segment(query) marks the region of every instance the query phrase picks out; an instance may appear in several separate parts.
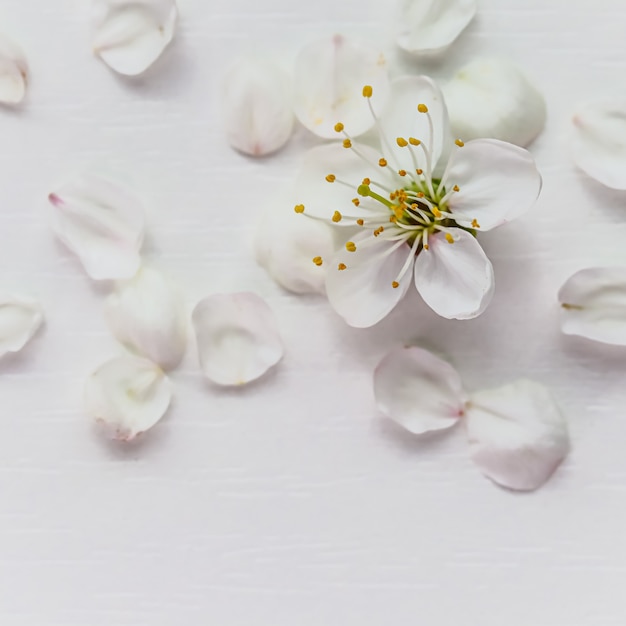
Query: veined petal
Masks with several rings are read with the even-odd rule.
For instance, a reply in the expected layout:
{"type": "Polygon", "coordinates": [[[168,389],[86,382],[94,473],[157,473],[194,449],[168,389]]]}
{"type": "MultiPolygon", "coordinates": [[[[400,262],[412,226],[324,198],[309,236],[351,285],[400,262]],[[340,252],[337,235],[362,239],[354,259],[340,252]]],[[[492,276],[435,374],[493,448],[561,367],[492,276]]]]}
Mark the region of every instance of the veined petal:
{"type": "Polygon", "coordinates": [[[20,47],[14,42],[4,36],[0,36],[0,102],[4,104],[18,104],[23,100],[26,91],[28,72],[28,65],[24,54],[20,47]]]}
{"type": "Polygon", "coordinates": [[[84,400],[86,412],[102,426],[109,437],[122,441],[129,441],[153,427],[165,414],[171,402],[172,392],[170,382],[160,368],[147,359],[131,356],[125,356],[112,359],[101,366],[86,381],[84,400]]]}
{"type": "Polygon", "coordinates": [[[478,139],[469,142],[463,147],[456,150],[451,159],[448,178],[449,186],[457,185],[460,190],[452,195],[448,202],[451,213],[457,211],[464,216],[477,220],[479,226],[472,225],[471,221],[457,220],[459,224],[481,230],[490,230],[518,217],[532,207],[541,191],[542,180],[532,156],[528,151],[512,144],[493,139],[478,139]]]}
{"type": "Polygon", "coordinates": [[[567,424],[549,390],[536,382],[524,379],[501,387],[472,394],[466,408],[466,423],[472,459],[486,476],[501,486],[516,490],[534,490],[544,484],[569,452],[570,448],[567,424]]]}
{"type": "Polygon", "coordinates": [[[142,267],[131,280],[119,283],[114,291],[107,299],[105,306],[105,313],[110,328],[117,339],[133,352],[149,358],[165,369],[175,368],[182,359],[186,350],[188,325],[187,316],[182,296],[174,282],[157,270],[149,267],[142,267]]]}
{"type": "Polygon", "coordinates": [[[451,365],[426,350],[416,347],[394,349],[380,362],[374,374],[374,393],[377,405],[381,412],[411,432],[419,435],[425,433],[449,428],[455,425],[464,412],[465,395],[459,375],[451,365]]]}
{"type": "Polygon", "coordinates": [[[106,178],[91,174],[83,174],[49,195],[50,202],[55,207],[53,225],[56,234],[61,240],[80,260],[89,276],[94,279],[121,279],[133,277],[140,265],[140,250],[144,233],[144,211],[141,201],[121,185],[106,178]]]}
{"type": "Polygon", "coordinates": [[[477,10],[476,0],[403,0],[399,21],[397,40],[398,45],[406,51],[416,54],[435,54],[441,52],[453,43],[474,17],[477,10]]]}
{"type": "Polygon", "coordinates": [[[412,150],[417,161],[417,166],[427,172],[426,156],[422,147],[399,147],[395,140],[400,137],[405,139],[414,138],[422,142],[431,155],[431,163],[433,171],[442,153],[444,143],[450,140],[449,132],[448,113],[441,90],[433,80],[426,76],[406,76],[395,79],[392,83],[390,99],[380,118],[382,133],[388,141],[397,165],[407,170],[414,170],[410,151],[412,150]],[[426,104],[429,113],[421,113],[417,111],[418,104],[426,104]],[[430,141],[429,115],[433,126],[433,141],[430,141]]]}
{"type": "Polygon", "coordinates": [[[454,135],[466,141],[481,138],[494,138],[521,146],[525,146],[532,142],[543,129],[546,121],[546,105],[544,97],[528,79],[519,67],[510,61],[500,58],[486,58],[472,61],[457,72],[457,74],[442,88],[450,117],[451,127],[454,135]]]}
{"type": "Polygon", "coordinates": [[[293,128],[292,97],[290,80],[286,73],[276,65],[267,60],[250,57],[239,59],[230,69],[226,75],[222,92],[222,106],[225,129],[230,145],[241,152],[254,156],[266,155],[281,148],[290,138],[293,128]]]}
{"type": "Polygon", "coordinates": [[[494,285],[493,267],[475,237],[462,229],[452,228],[446,230],[454,239],[454,243],[449,243],[443,233],[432,235],[428,238],[429,250],[424,250],[417,256],[415,264],[415,283],[418,291],[426,303],[440,316],[450,319],[470,319],[478,316],[485,310],[492,298],[494,285]]]}
{"type": "Polygon", "coordinates": [[[20,351],[33,337],[43,322],[43,311],[39,302],[29,297],[12,294],[0,294],[0,358],[7,354],[20,351]]]}
{"type": "Polygon", "coordinates": [[[92,44],[94,52],[112,69],[121,74],[131,76],[141,74],[151,66],[161,55],[173,38],[178,14],[175,0],[93,0],[92,25],[93,29],[92,44]]]}
{"type": "Polygon", "coordinates": [[[589,339],[609,344],[626,345],[626,267],[600,267],[583,269],[569,278],[560,289],[558,297],[562,307],[562,319],[561,326],[563,333],[570,335],[579,335],[589,339]]]}
{"type": "Polygon", "coordinates": [[[374,88],[371,103],[377,113],[385,104],[389,95],[389,84],[386,59],[379,49],[366,44],[350,40],[339,34],[307,45],[300,53],[296,61],[294,76],[294,114],[306,128],[320,137],[329,138],[337,137],[334,127],[339,121],[344,124],[347,132],[354,138],[372,128],[374,120],[362,92],[365,84],[374,88]]]}
{"type": "Polygon", "coordinates": [[[620,190],[626,190],[626,101],[607,101],[582,104],[572,119],[573,126],[571,140],[572,153],[574,161],[586,174],[608,187],[620,190]]]}
{"type": "Polygon", "coordinates": [[[407,272],[395,289],[392,284],[405,264],[410,251],[409,245],[403,244],[396,248],[398,242],[388,242],[378,238],[374,243],[371,233],[360,234],[353,239],[357,251],[350,252],[343,248],[333,257],[327,270],[326,290],[330,306],[351,326],[361,328],[372,326],[388,315],[406,293],[410,285],[411,271],[407,272]],[[345,265],[345,269],[338,268],[345,265]]]}
{"type": "Polygon", "coordinates": [[[220,385],[230,386],[246,384],[260,377],[281,360],[284,351],[275,316],[265,301],[254,293],[213,294],[199,302],[193,313],[193,320],[201,365],[205,375],[212,381],[220,385]]]}

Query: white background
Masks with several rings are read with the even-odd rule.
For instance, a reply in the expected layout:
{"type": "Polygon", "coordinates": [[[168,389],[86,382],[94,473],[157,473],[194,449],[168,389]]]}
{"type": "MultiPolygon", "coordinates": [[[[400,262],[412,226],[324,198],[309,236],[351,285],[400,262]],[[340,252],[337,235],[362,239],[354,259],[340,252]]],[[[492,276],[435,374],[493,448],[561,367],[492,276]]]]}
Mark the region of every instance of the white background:
{"type": "Polygon", "coordinates": [[[544,177],[544,191],[536,208],[521,220],[480,237],[495,265],[497,291],[491,307],[479,320],[457,323],[439,319],[412,295],[385,321],[371,330],[348,329],[321,298],[297,298],[278,289],[254,263],[248,242],[256,213],[294,172],[303,149],[317,142],[301,130],[283,153],[256,162],[230,151],[220,128],[218,89],[226,64],[242,50],[264,49],[290,62],[300,43],[336,32],[365,37],[392,51],[387,2],[365,3],[360,0],[180,0],[182,18],[176,43],[144,79],[121,80],[90,55],[86,3],[69,0],[4,0],[0,9],[0,29],[23,43],[33,75],[27,102],[18,111],[0,110],[0,287],[38,295],[47,311],[47,326],[25,352],[0,363],[0,624],[10,626],[329,626],[395,624],[438,626],[622,626],[626,621],[626,415],[626,351],[560,336],[555,291],[570,274],[586,265],[625,262],[625,195],[608,191],[579,173],[568,158],[567,133],[570,113],[580,100],[618,93],[626,73],[626,10],[622,0],[480,0],[480,15],[442,63],[421,67],[391,53],[391,65],[444,78],[475,55],[506,55],[523,65],[545,94],[549,105],[548,127],[532,147],[544,177]],[[121,350],[107,332],[100,307],[106,288],[91,284],[75,259],[54,240],[50,230],[46,194],[76,170],[95,163],[124,170],[151,205],[147,255],[184,285],[190,305],[215,290],[253,289],[266,297],[278,315],[288,351],[277,371],[259,383],[232,392],[213,388],[200,378],[194,346],[175,378],[176,402],[166,419],[139,444],[121,447],[101,440],[81,410],[82,382],[91,370],[121,350]],[[482,477],[467,457],[463,429],[422,443],[378,416],[371,390],[371,370],[390,347],[421,340],[452,357],[471,391],[527,375],[552,387],[570,420],[574,452],[546,487],[528,496],[505,492],[482,477]]]}

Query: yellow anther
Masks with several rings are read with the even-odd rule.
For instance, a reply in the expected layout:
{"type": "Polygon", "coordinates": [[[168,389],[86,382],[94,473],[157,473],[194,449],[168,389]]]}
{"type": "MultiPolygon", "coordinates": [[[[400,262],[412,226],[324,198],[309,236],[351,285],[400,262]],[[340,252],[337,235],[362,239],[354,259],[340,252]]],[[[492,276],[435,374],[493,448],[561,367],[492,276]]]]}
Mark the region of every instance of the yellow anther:
{"type": "Polygon", "coordinates": [[[423,250],[429,250],[429,246],[428,244],[424,244],[423,248],[425,249],[423,250]]]}
{"type": "Polygon", "coordinates": [[[398,219],[395,215],[391,215],[389,219],[390,222],[392,223],[396,223],[398,219]]]}
{"type": "Polygon", "coordinates": [[[335,182],[336,178],[337,177],[333,174],[328,174],[325,178],[327,182],[331,183],[335,182]]]}
{"type": "Polygon", "coordinates": [[[413,137],[410,137],[409,139],[409,143],[414,146],[419,146],[421,142],[421,141],[413,137]]]}
{"type": "Polygon", "coordinates": [[[397,281],[393,281],[392,283],[392,287],[395,289],[399,287],[399,283],[397,281]]]}
{"type": "Polygon", "coordinates": [[[355,206],[359,206],[360,205],[360,201],[359,198],[354,198],[353,197],[352,202],[355,206]]]}
{"type": "Polygon", "coordinates": [[[380,158],[378,163],[380,167],[385,167],[387,166],[387,162],[386,159],[382,158],[380,158]]]}
{"type": "Polygon", "coordinates": [[[338,270],[341,271],[345,270],[348,267],[343,263],[339,263],[338,266],[338,270]]]}
{"type": "Polygon", "coordinates": [[[340,122],[336,124],[335,123],[334,130],[339,133],[343,131],[344,129],[344,124],[340,122]]]}
{"type": "Polygon", "coordinates": [[[417,192],[417,194],[416,194],[418,198],[424,198],[425,196],[425,194],[424,193],[420,191],[421,192],[417,192]]]}
{"type": "Polygon", "coordinates": [[[403,169],[402,169],[398,171],[398,174],[403,177],[407,175],[407,171],[403,169]]]}
{"type": "Polygon", "coordinates": [[[357,248],[355,243],[351,241],[348,241],[345,245],[346,250],[350,252],[355,252],[357,248]]]}
{"type": "Polygon", "coordinates": [[[356,222],[359,226],[363,226],[364,224],[364,220],[359,218],[359,219],[356,220],[356,222]]]}
{"type": "Polygon", "coordinates": [[[455,144],[459,147],[464,147],[464,145],[465,145],[463,141],[459,139],[457,139],[456,141],[455,139],[455,144]]]}
{"type": "Polygon", "coordinates": [[[317,256],[312,259],[313,263],[317,266],[321,266],[323,263],[322,257],[318,256],[317,256]]]}
{"type": "Polygon", "coordinates": [[[434,205],[431,209],[432,214],[437,218],[440,218],[442,215],[441,211],[435,206],[434,205]]]}
{"type": "Polygon", "coordinates": [[[473,219],[471,224],[473,229],[474,228],[476,229],[480,228],[480,226],[479,222],[475,219],[473,219]]]}
{"type": "Polygon", "coordinates": [[[297,213],[303,213],[305,209],[305,208],[303,204],[299,204],[294,207],[294,211],[297,213]]]}
{"type": "Polygon", "coordinates": [[[423,174],[423,170],[419,168],[417,169],[416,170],[417,175],[421,175],[423,174]]]}
{"type": "Polygon", "coordinates": [[[332,219],[332,221],[336,223],[340,222],[342,218],[342,214],[338,211],[335,211],[331,219],[332,219]]]}
{"type": "Polygon", "coordinates": [[[396,140],[398,146],[401,147],[406,147],[408,144],[407,140],[401,137],[398,137],[396,140]]]}
{"type": "Polygon", "coordinates": [[[460,191],[460,189],[458,185],[454,185],[453,190],[453,191],[458,192],[460,191]]]}
{"type": "Polygon", "coordinates": [[[428,112],[428,108],[425,104],[421,103],[419,105],[418,103],[417,110],[421,113],[426,113],[428,112]]]}
{"type": "Polygon", "coordinates": [[[375,237],[377,237],[384,232],[384,228],[385,227],[381,226],[372,232],[375,237]]]}
{"type": "Polygon", "coordinates": [[[369,185],[371,184],[371,180],[367,177],[362,180],[362,185],[370,186],[369,185]]]}
{"type": "Polygon", "coordinates": [[[445,236],[446,239],[448,243],[452,244],[456,242],[455,241],[453,237],[450,233],[446,233],[445,236]]]}
{"type": "Polygon", "coordinates": [[[395,216],[398,220],[403,218],[404,213],[404,207],[400,206],[394,206],[393,211],[395,216]]]}
{"type": "Polygon", "coordinates": [[[343,140],[343,147],[346,148],[351,148],[352,146],[351,140],[346,138],[346,139],[343,140]]]}
{"type": "Polygon", "coordinates": [[[373,92],[373,88],[369,85],[365,85],[362,91],[363,97],[369,98],[372,97],[373,92]]]}

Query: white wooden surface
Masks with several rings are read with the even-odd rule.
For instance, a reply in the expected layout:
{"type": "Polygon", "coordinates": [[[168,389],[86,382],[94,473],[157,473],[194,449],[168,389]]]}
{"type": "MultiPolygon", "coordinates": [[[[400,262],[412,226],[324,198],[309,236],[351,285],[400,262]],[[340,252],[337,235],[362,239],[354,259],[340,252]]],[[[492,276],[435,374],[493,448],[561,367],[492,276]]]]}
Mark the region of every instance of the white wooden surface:
{"type": "MultiPolygon", "coordinates": [[[[550,111],[548,128],[533,147],[546,182],[540,202],[530,215],[481,239],[496,265],[497,293],[489,311],[479,319],[457,324],[438,319],[414,296],[378,327],[368,330],[347,329],[322,300],[284,294],[254,264],[247,244],[257,209],[295,169],[301,150],[316,141],[301,131],[285,151],[267,160],[251,161],[229,151],[221,134],[217,90],[226,62],[242,49],[266,48],[289,61],[300,43],[332,31],[375,38],[389,49],[387,1],[180,0],[182,20],[177,43],[147,77],[134,82],[117,78],[89,54],[85,1],[5,0],[0,7],[0,26],[26,47],[33,71],[28,103],[18,112],[0,110],[0,287],[38,294],[48,311],[47,327],[25,353],[0,363],[0,624],[10,626],[248,626],[422,624],[430,626],[622,626],[626,621],[626,417],[624,413],[626,352],[559,336],[555,291],[570,273],[588,264],[626,262],[626,196],[606,190],[578,173],[569,161],[566,137],[568,114],[579,99],[617,93],[624,84],[626,13],[622,0],[480,0],[480,15],[443,63],[422,68],[440,77],[475,55],[507,55],[524,65],[546,94],[550,111]],[[280,319],[289,351],[278,371],[263,382],[238,391],[212,389],[200,378],[193,346],[182,369],[174,374],[177,401],[167,419],[140,444],[122,448],[100,441],[81,412],[81,386],[86,373],[119,350],[103,324],[101,301],[104,289],[92,286],[75,261],[52,237],[48,224],[47,191],[78,168],[96,162],[123,169],[152,202],[148,256],[181,280],[191,304],[214,290],[254,289],[268,298],[280,319]],[[467,460],[463,430],[421,444],[376,416],[371,389],[371,370],[389,347],[423,338],[453,358],[471,389],[495,385],[519,376],[531,376],[551,385],[571,419],[574,452],[549,485],[533,495],[514,495],[492,486],[467,460]]],[[[420,68],[400,57],[406,69],[420,68]]]]}

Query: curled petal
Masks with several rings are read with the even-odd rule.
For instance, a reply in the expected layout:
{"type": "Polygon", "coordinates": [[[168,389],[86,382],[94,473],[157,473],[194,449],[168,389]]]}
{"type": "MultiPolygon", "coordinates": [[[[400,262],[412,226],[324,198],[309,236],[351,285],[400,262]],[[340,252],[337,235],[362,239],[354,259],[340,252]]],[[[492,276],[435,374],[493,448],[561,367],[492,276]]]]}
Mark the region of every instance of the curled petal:
{"type": "Polygon", "coordinates": [[[207,378],[220,385],[232,386],[246,384],[260,377],[280,361],[283,355],[283,345],[273,312],[262,298],[253,293],[214,294],[200,301],[193,312],[193,320],[201,365],[207,378]]]}
{"type": "Polygon", "coordinates": [[[478,221],[478,226],[462,219],[456,221],[465,227],[474,227],[480,230],[490,230],[518,217],[532,207],[541,191],[542,180],[532,156],[528,151],[512,144],[493,139],[479,139],[468,142],[463,148],[458,148],[451,158],[448,177],[449,185],[457,185],[459,189],[449,199],[449,210],[478,221]]]}
{"type": "Polygon", "coordinates": [[[132,351],[151,360],[165,369],[175,368],[182,359],[186,350],[188,321],[182,296],[174,283],[167,277],[153,268],[143,267],[131,280],[119,283],[114,292],[106,299],[105,312],[109,326],[116,338],[132,351]]]}
{"type": "Polygon", "coordinates": [[[0,358],[7,354],[20,351],[33,337],[43,322],[43,311],[39,302],[29,297],[11,294],[1,294],[0,299],[0,358]]]}
{"type": "Polygon", "coordinates": [[[91,174],[84,174],[49,195],[49,200],[55,209],[53,225],[56,235],[80,260],[89,276],[94,279],[124,279],[134,276],[140,265],[140,251],[144,233],[144,210],[141,201],[120,184],[103,177],[91,174]]]}
{"type": "Polygon", "coordinates": [[[413,54],[435,54],[441,52],[454,42],[471,21],[478,10],[476,0],[402,0],[397,39],[398,46],[413,54]]]}
{"type": "Polygon", "coordinates": [[[222,107],[226,132],[230,145],[241,152],[254,156],[261,156],[276,151],[284,145],[290,137],[293,129],[293,118],[291,98],[291,86],[289,78],[280,68],[268,61],[255,58],[242,58],[235,63],[227,74],[222,93],[222,107]]]}
{"type": "Polygon", "coordinates": [[[626,345],[626,267],[601,267],[583,269],[569,278],[560,289],[558,297],[562,307],[562,320],[561,325],[563,333],[570,335],[577,335],[608,344],[626,345]]]}
{"type": "Polygon", "coordinates": [[[389,94],[389,84],[385,57],[379,50],[368,45],[349,40],[339,34],[307,45],[300,53],[296,61],[294,85],[294,114],[306,128],[320,137],[329,138],[338,137],[334,127],[339,121],[344,124],[347,132],[354,137],[365,132],[374,126],[374,119],[369,109],[367,100],[363,96],[363,87],[367,85],[373,88],[372,105],[377,113],[384,106],[389,94]]]}
{"type": "Polygon", "coordinates": [[[372,326],[387,316],[405,295],[411,283],[411,271],[406,272],[395,289],[393,285],[406,262],[411,249],[405,243],[398,246],[398,242],[373,241],[373,236],[365,233],[353,238],[357,250],[350,252],[344,246],[333,258],[327,271],[326,290],[330,306],[351,326],[361,328],[372,326]]]}
{"type": "Polygon", "coordinates": [[[486,476],[501,486],[516,490],[533,490],[545,483],[568,453],[570,448],[567,424],[549,390],[534,381],[520,380],[499,388],[478,392],[472,395],[466,409],[466,423],[472,459],[486,476]]]}
{"type": "Polygon", "coordinates": [[[493,58],[474,60],[465,66],[442,88],[450,117],[451,127],[454,134],[466,141],[481,138],[493,138],[526,147],[543,130],[546,120],[546,105],[544,97],[528,79],[517,65],[505,59],[493,58]]]}
{"type": "Polygon", "coordinates": [[[151,428],[164,416],[171,402],[172,393],[170,381],[158,366],[146,359],[133,356],[125,356],[112,359],[101,366],[86,381],[84,400],[86,413],[96,419],[110,437],[122,441],[129,441],[151,428]]]}
{"type": "Polygon", "coordinates": [[[440,316],[450,319],[470,319],[478,316],[485,310],[492,298],[494,286],[493,267],[475,237],[463,230],[451,227],[448,232],[455,241],[450,244],[442,232],[428,238],[429,250],[424,250],[417,256],[415,264],[415,283],[418,291],[426,303],[440,316]]]}
{"type": "Polygon", "coordinates": [[[131,76],[141,74],[151,66],[161,55],[173,38],[178,14],[175,0],[94,0],[92,22],[93,29],[92,44],[94,52],[112,69],[120,74],[131,76]]]}
{"type": "Polygon", "coordinates": [[[577,166],[591,177],[608,187],[620,190],[626,190],[626,101],[602,101],[581,105],[572,119],[572,130],[571,143],[573,159],[577,166]]]}
{"type": "Polygon", "coordinates": [[[455,425],[464,412],[465,396],[459,374],[450,364],[424,349],[415,347],[393,349],[380,363],[374,374],[374,393],[378,408],[387,416],[411,432],[419,435],[425,433],[449,428],[455,425]]]}
{"type": "Polygon", "coordinates": [[[26,90],[28,74],[28,65],[24,53],[18,45],[4,36],[0,36],[0,103],[7,104],[18,104],[23,100],[26,90]]]}

